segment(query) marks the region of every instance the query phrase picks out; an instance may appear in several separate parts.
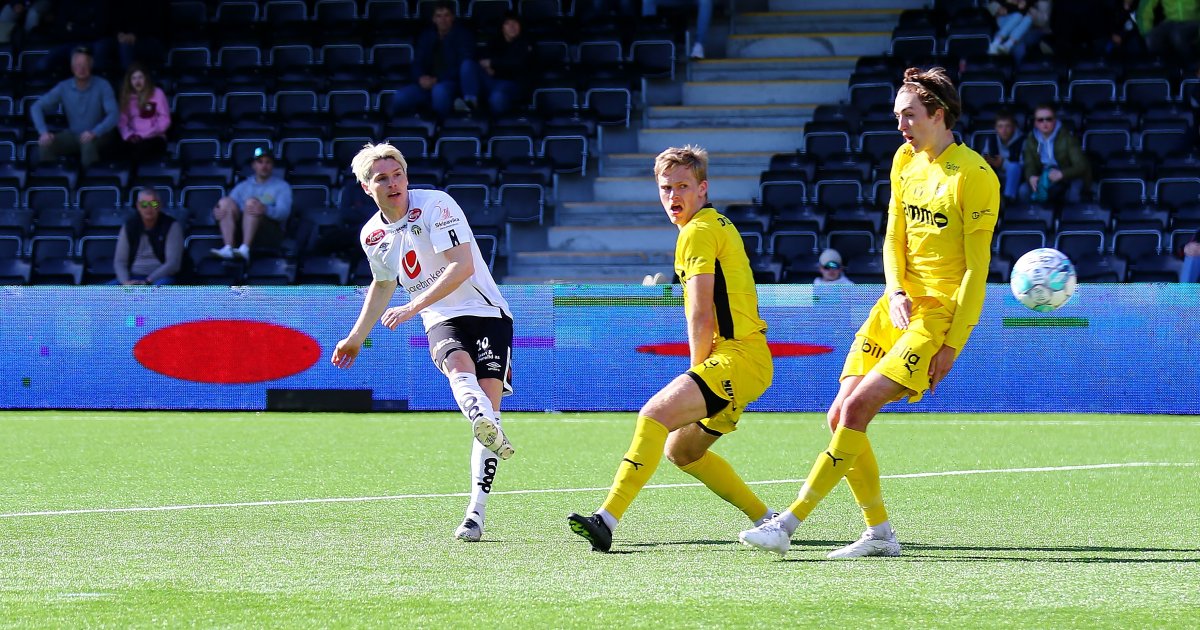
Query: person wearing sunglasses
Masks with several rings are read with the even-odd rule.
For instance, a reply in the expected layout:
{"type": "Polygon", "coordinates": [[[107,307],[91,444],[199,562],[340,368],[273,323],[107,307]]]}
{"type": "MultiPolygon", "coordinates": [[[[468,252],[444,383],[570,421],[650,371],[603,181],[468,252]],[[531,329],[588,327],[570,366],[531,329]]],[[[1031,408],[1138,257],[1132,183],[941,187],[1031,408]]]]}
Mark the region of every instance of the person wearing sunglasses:
{"type": "Polygon", "coordinates": [[[1062,202],[1079,202],[1085,187],[1091,183],[1091,165],[1083,151],[1080,142],[1070,130],[1064,128],[1057,116],[1057,109],[1052,103],[1041,103],[1035,109],[1033,130],[1026,138],[1022,153],[1024,168],[1024,181],[1019,192],[1021,200],[1058,204],[1062,202]]]}
{"type": "Polygon", "coordinates": [[[174,284],[174,276],[179,271],[183,256],[183,232],[181,224],[162,211],[162,203],[155,188],[147,187],[138,192],[136,204],[137,214],[123,225],[119,233],[113,262],[115,278],[110,284],[131,285],[159,285],[174,284]]]}

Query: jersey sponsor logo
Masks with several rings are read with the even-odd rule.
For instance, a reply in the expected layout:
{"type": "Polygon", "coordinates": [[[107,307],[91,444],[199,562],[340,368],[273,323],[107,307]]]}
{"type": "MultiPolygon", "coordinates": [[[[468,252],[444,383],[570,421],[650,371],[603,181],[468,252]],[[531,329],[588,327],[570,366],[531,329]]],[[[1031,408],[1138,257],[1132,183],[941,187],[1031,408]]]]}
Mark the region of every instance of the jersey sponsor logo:
{"type": "Polygon", "coordinates": [[[419,236],[421,234],[422,230],[420,226],[418,225],[414,225],[411,229],[411,234],[415,237],[419,236]]]}
{"type": "Polygon", "coordinates": [[[452,337],[439,340],[435,345],[431,351],[431,354],[438,355],[442,348],[448,345],[453,344],[457,345],[459,343],[458,340],[452,337]]]}
{"type": "Polygon", "coordinates": [[[903,365],[909,372],[910,378],[915,376],[916,366],[920,362],[922,357],[914,352],[909,348],[905,347],[901,355],[901,356],[904,361],[903,365]]]}
{"type": "Polygon", "coordinates": [[[420,218],[422,211],[420,208],[411,208],[408,214],[408,222],[414,222],[420,218]]]}
{"type": "Polygon", "coordinates": [[[456,225],[460,222],[459,218],[453,217],[447,220],[439,221],[434,223],[434,228],[440,229],[456,225]]]}
{"type": "Polygon", "coordinates": [[[865,354],[877,358],[882,358],[885,354],[885,350],[879,344],[875,343],[868,339],[864,339],[860,349],[865,354]]]}
{"type": "Polygon", "coordinates": [[[384,240],[386,233],[384,229],[377,229],[370,233],[365,240],[365,244],[368,246],[373,246],[384,240]]]}
{"type": "Polygon", "coordinates": [[[972,219],[978,219],[982,216],[992,214],[994,210],[988,209],[984,209],[986,210],[972,212],[972,219]]]}
{"type": "Polygon", "coordinates": [[[410,250],[404,254],[402,261],[403,270],[409,279],[415,279],[421,272],[421,267],[418,259],[417,254],[414,250],[410,250]]]}
{"type": "Polygon", "coordinates": [[[497,459],[489,457],[484,460],[484,466],[483,475],[480,481],[476,485],[485,493],[490,493],[492,484],[497,470],[497,459]]]}
{"type": "Polygon", "coordinates": [[[410,294],[414,294],[429,288],[445,271],[446,267],[441,267],[436,272],[428,274],[424,279],[411,286],[405,287],[406,292],[410,294]]]}
{"type": "Polygon", "coordinates": [[[948,225],[949,221],[948,217],[943,213],[939,212],[933,212],[925,208],[912,204],[905,204],[905,208],[910,221],[932,225],[940,229],[944,228],[948,225]]]}
{"type": "Polygon", "coordinates": [[[500,363],[496,361],[490,361],[485,365],[488,369],[494,372],[499,371],[501,367],[500,363]]]}
{"type": "Polygon", "coordinates": [[[445,221],[451,218],[452,216],[450,208],[447,206],[439,206],[440,213],[439,216],[439,220],[445,221]]]}

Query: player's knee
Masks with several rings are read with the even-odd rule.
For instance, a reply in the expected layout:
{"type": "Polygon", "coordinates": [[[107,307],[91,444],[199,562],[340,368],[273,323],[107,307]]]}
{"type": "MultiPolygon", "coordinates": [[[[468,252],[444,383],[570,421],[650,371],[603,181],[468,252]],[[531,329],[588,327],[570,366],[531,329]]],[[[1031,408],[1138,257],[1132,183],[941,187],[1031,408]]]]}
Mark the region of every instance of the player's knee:
{"type": "Polygon", "coordinates": [[[827,412],[827,421],[831,431],[835,430],[841,424],[842,401],[838,400],[833,403],[827,412]]]}
{"type": "Polygon", "coordinates": [[[671,463],[678,467],[683,467],[695,462],[703,456],[704,450],[686,445],[668,442],[664,450],[664,454],[671,463]]]}
{"type": "Polygon", "coordinates": [[[873,416],[874,412],[873,406],[866,400],[859,396],[851,395],[841,403],[840,425],[853,430],[863,431],[869,423],[873,416]]]}

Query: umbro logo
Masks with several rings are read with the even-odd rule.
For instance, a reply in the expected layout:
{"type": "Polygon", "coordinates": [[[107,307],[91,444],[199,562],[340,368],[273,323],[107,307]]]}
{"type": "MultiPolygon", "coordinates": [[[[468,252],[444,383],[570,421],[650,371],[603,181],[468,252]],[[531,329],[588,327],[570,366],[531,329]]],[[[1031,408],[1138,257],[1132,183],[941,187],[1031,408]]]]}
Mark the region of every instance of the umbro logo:
{"type": "Polygon", "coordinates": [[[828,451],[824,452],[832,461],[832,467],[836,467],[837,463],[844,460],[844,458],[839,458],[835,457],[828,451]]]}
{"type": "Polygon", "coordinates": [[[640,467],[644,466],[644,463],[639,463],[634,461],[627,458],[623,458],[622,461],[630,463],[635,469],[635,471],[640,469],[640,467]]]}

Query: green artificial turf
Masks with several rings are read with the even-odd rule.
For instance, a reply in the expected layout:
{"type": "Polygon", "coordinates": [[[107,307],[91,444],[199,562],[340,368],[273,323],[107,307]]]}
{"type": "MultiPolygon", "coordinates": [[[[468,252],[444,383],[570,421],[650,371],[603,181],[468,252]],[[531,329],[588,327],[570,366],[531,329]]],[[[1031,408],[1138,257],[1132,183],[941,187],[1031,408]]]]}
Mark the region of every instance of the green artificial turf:
{"type": "MultiPolygon", "coordinates": [[[[598,508],[632,433],[634,414],[505,414],[505,428],[519,452],[497,472],[483,543],[469,544],[451,539],[466,504],[470,431],[462,417],[452,413],[336,414],[9,411],[0,414],[0,625],[7,627],[754,627],[953,628],[976,627],[1179,628],[1200,626],[1200,546],[1195,512],[1200,500],[1200,419],[1184,416],[883,414],[869,428],[891,516],[905,550],[901,558],[831,563],[823,555],[857,537],[864,524],[843,483],[798,530],[786,559],[746,549],[735,538],[750,522],[665,460],[619,525],[611,554],[594,553],[565,527],[566,513],[598,508]]],[[[746,414],[739,430],[716,446],[771,507],[789,504],[829,435],[820,414],[746,414]]]]}

